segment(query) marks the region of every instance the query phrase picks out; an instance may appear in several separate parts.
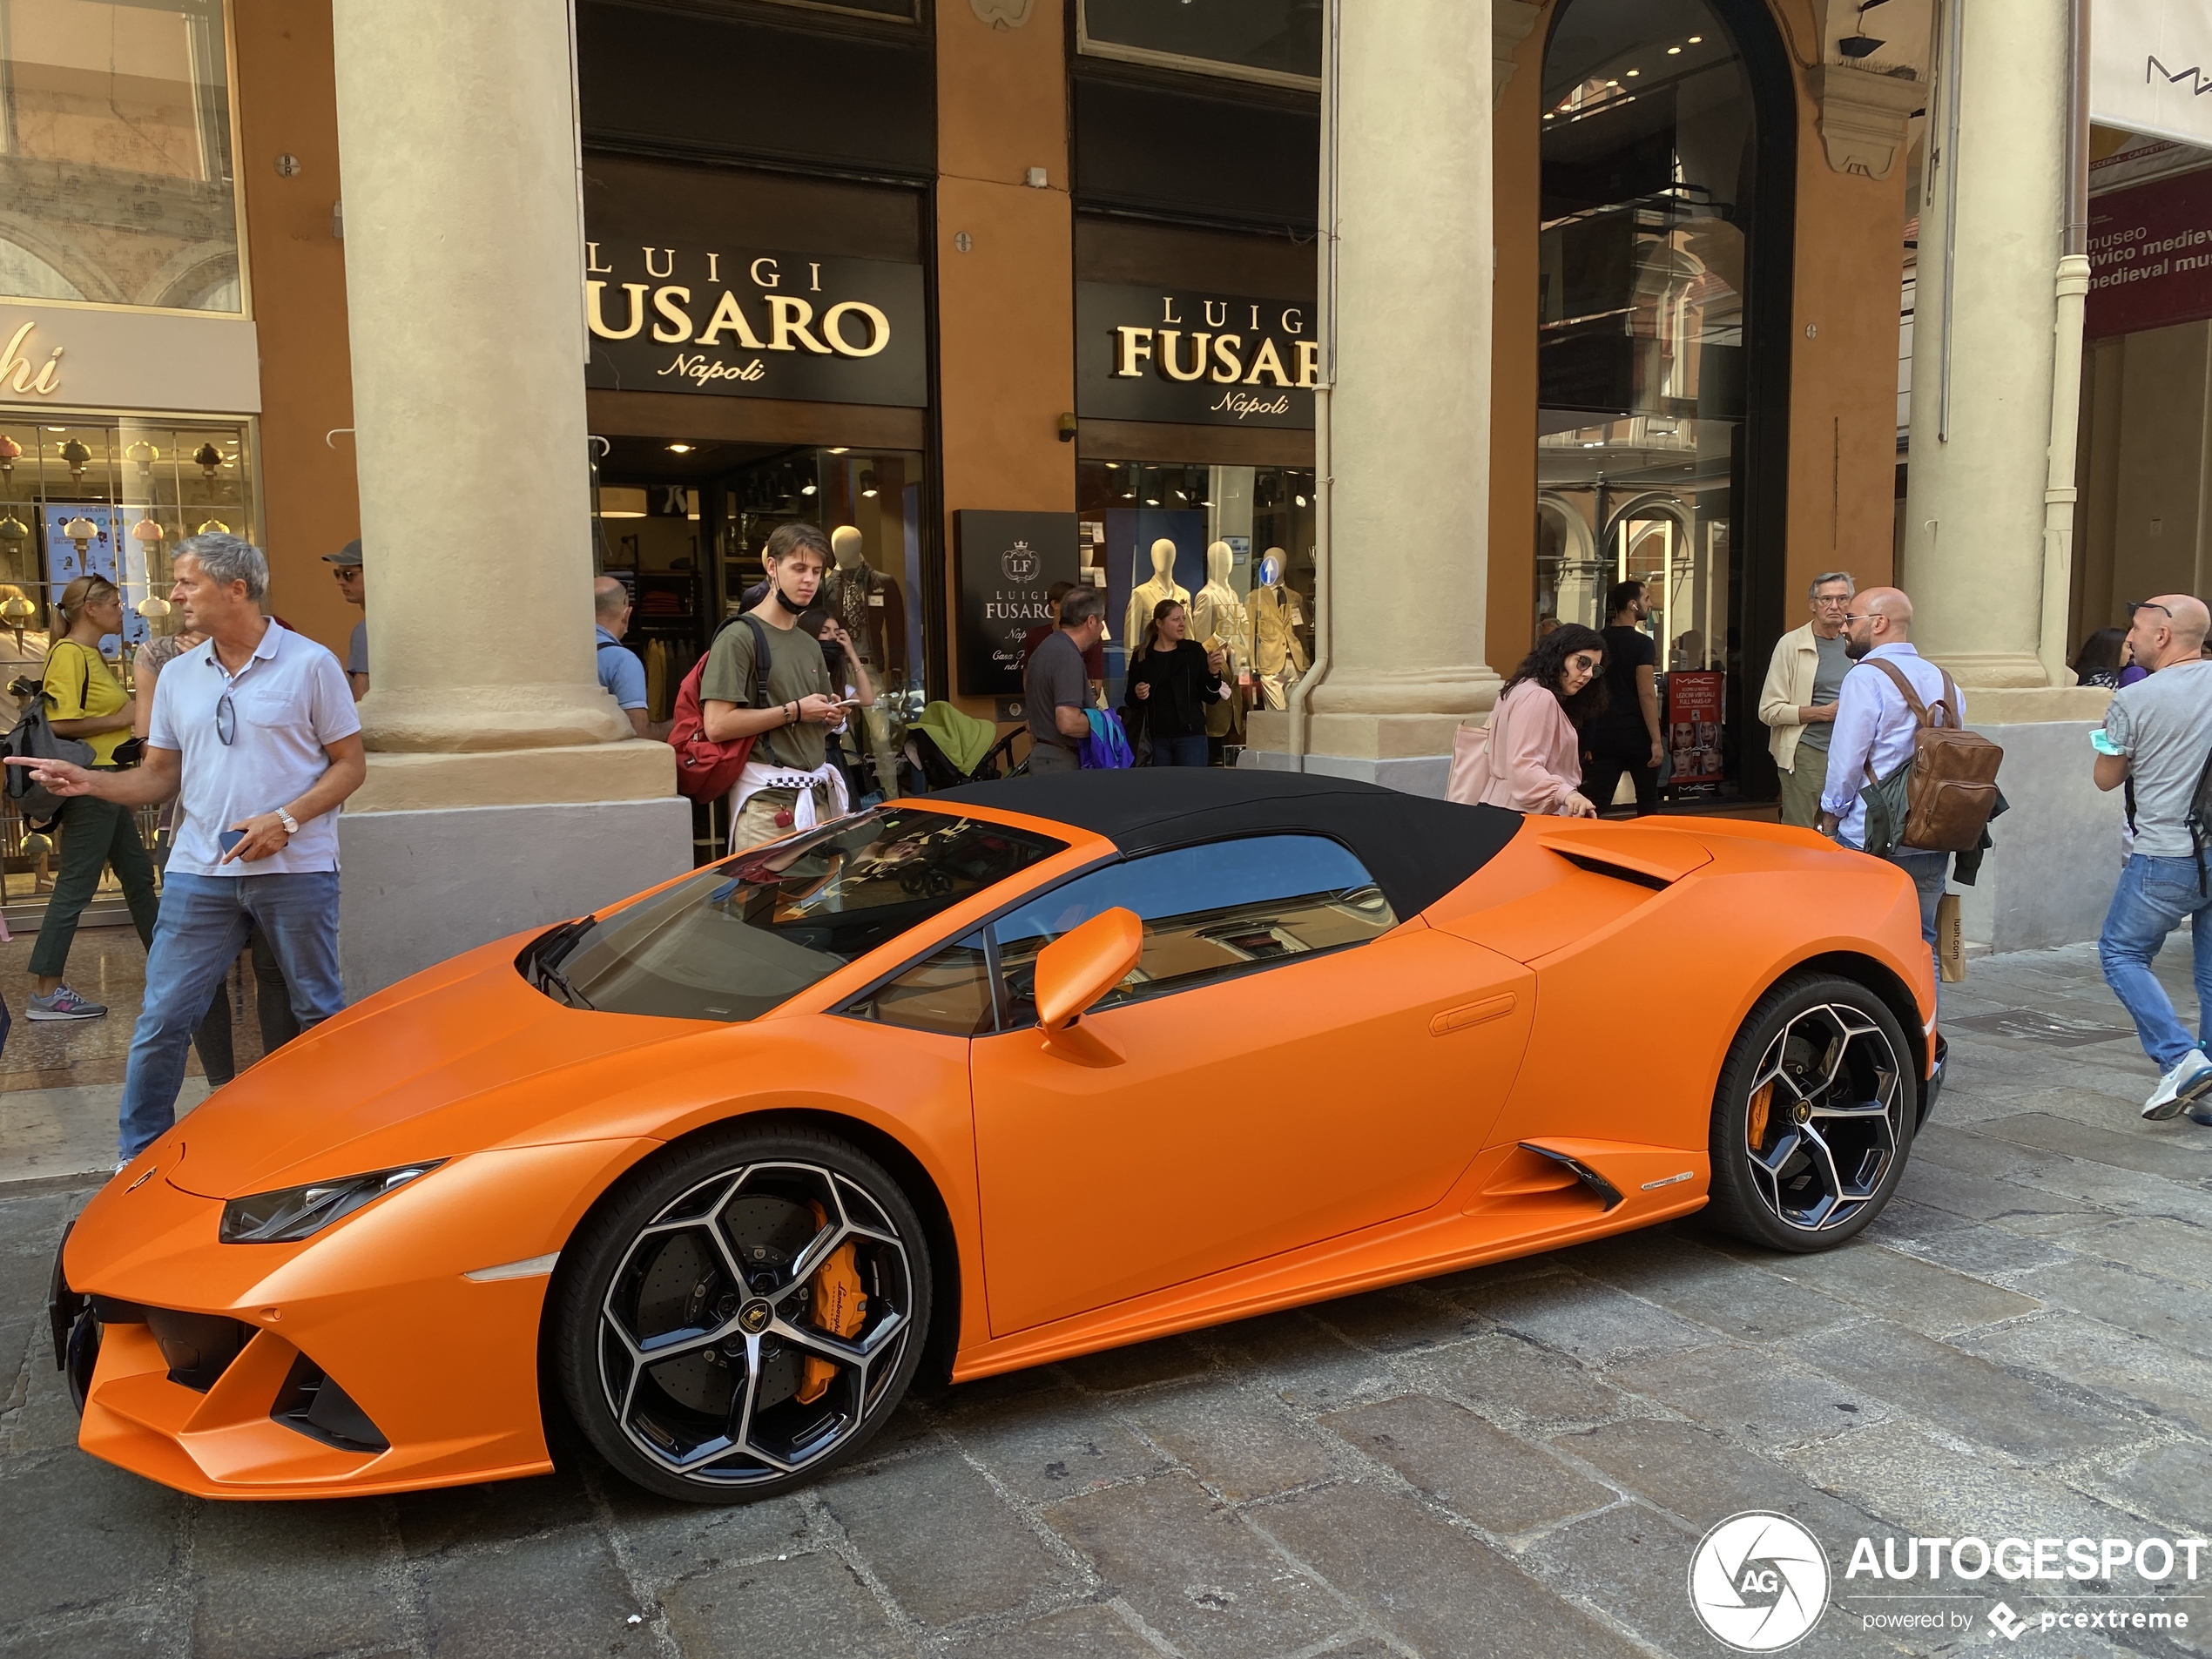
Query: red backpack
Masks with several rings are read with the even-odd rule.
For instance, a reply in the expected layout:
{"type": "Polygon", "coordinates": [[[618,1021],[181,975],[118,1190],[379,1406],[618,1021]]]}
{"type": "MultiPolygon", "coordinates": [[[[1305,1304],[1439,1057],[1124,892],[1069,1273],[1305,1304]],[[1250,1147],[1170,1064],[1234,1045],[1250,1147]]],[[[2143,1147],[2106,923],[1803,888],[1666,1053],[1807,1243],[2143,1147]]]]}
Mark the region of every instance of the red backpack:
{"type": "MultiPolygon", "coordinates": [[[[726,794],[737,781],[752,752],[758,735],[750,735],[721,744],[705,736],[700,684],[711,649],[691,668],[682,683],[674,705],[673,722],[666,741],[677,751],[678,793],[695,801],[711,800],[726,794]]],[[[763,624],[748,614],[732,620],[745,624],[753,634],[753,708],[766,708],[770,645],[763,624]]]]}

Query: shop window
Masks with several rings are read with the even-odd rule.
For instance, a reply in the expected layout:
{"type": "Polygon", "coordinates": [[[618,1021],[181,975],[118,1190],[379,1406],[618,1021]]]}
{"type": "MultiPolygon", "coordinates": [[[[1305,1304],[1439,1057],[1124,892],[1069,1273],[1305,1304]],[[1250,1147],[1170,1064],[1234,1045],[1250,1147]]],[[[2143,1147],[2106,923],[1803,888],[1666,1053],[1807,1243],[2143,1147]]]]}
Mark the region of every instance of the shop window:
{"type": "Polygon", "coordinates": [[[1315,496],[1312,469],[1085,460],[1077,464],[1077,498],[1082,579],[1101,589],[1108,597],[1107,692],[1116,705],[1123,694],[1127,667],[1161,598],[1176,598],[1189,606],[1193,639],[1220,642],[1230,651],[1229,676],[1239,696],[1217,707],[1222,731],[1211,734],[1234,745],[1243,743],[1243,714],[1251,708],[1285,709],[1290,689],[1311,664],[1312,646],[1315,496]]]}
{"type": "Polygon", "coordinates": [[[15,297],[235,314],[243,310],[224,0],[179,0],[164,6],[92,0],[0,0],[0,199],[9,205],[8,236],[0,242],[0,293],[15,297]]]}
{"type": "Polygon", "coordinates": [[[1320,73],[1324,7],[1321,0],[1211,0],[1204,5],[1191,5],[1188,0],[1078,0],[1079,50],[1087,54],[1246,79],[1301,86],[1318,86],[1320,73]]]}
{"type": "Polygon", "coordinates": [[[833,559],[816,608],[839,623],[855,644],[858,673],[833,650],[831,666],[856,693],[864,677],[873,698],[838,745],[853,801],[906,793],[899,759],[906,724],[921,717],[938,645],[924,628],[924,463],[918,451],[612,437],[596,462],[595,556],[598,571],[620,578],[633,592],[633,617],[624,644],[644,659],[651,719],[669,719],[680,684],[724,623],[765,596],[761,550],[778,525],[796,521],[818,527],[832,543],[833,559]]]}
{"type": "MultiPolygon", "coordinates": [[[[1733,35],[1705,0],[1645,7],[1611,0],[1566,0],[1552,33],[1544,67],[1539,256],[1539,491],[1536,530],[1535,632],[1568,622],[1602,628],[1606,591],[1624,578],[1646,582],[1661,672],[1730,671],[1740,586],[1733,545],[1743,479],[1748,240],[1756,214],[1756,125],[1750,81],[1733,35]]],[[[1718,753],[1696,770],[1718,779],[1718,753]]]]}
{"type": "Polygon", "coordinates": [[[1011,1028],[1034,1022],[1034,961],[1042,948],[1106,909],[1126,907],[1143,920],[1144,944],[1138,967],[1101,1006],[1110,1006],[1195,988],[1318,952],[1344,948],[1375,939],[1397,923],[1391,907],[1358,859],[1340,844],[1317,835],[1271,835],[1210,843],[1112,864],[1065,882],[993,925],[1011,1028]]]}
{"type": "MultiPolygon", "coordinates": [[[[0,732],[11,730],[24,702],[17,688],[42,678],[57,598],[76,577],[96,572],[118,583],[124,600],[124,631],[101,643],[128,686],[132,655],[151,637],[178,632],[181,621],[170,605],[171,562],[179,542],[201,531],[226,530],[251,537],[254,526],[253,428],[243,423],[158,421],[41,411],[37,421],[0,420],[0,732]]],[[[30,833],[14,803],[0,806],[0,868],[7,902],[42,902],[56,874],[51,838],[30,833]]],[[[140,828],[151,845],[153,812],[148,808],[140,828]]]]}

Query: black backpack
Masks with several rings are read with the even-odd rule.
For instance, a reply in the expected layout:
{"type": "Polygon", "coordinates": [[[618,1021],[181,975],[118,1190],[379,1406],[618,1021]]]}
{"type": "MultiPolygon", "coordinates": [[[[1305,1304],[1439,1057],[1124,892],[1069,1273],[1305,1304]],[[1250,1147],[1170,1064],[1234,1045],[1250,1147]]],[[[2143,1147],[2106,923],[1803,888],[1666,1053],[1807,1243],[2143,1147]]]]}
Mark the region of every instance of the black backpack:
{"type": "MultiPolygon", "coordinates": [[[[2212,895],[2212,887],[2208,887],[2207,846],[2212,844],[2212,755],[2209,755],[2191,795],[2184,819],[2191,837],[2201,896],[2212,895]]],[[[2136,802],[2133,775],[2123,780],[2127,821],[2131,837],[2136,831],[2136,802]]]]}
{"type": "MultiPolygon", "coordinates": [[[[68,761],[89,768],[95,761],[94,749],[89,743],[61,737],[52,730],[43,678],[35,684],[26,677],[13,683],[8,689],[24,699],[24,709],[15,726],[0,741],[0,752],[10,757],[68,761]]],[[[28,767],[7,765],[5,787],[8,798],[18,805],[30,828],[41,832],[51,829],[66,803],[34,780],[28,767]]]]}

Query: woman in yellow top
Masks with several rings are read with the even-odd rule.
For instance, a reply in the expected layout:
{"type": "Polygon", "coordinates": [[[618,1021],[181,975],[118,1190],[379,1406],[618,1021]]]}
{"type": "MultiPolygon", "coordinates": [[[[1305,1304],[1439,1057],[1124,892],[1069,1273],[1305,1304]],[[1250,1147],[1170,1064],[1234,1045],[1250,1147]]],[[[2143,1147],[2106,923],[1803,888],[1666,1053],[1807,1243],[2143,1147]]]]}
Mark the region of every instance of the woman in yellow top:
{"type": "MultiPolygon", "coordinates": [[[[60,867],[30,963],[36,988],[25,1012],[31,1022],[100,1018],[107,1008],[79,997],[64,981],[66,961],[82,912],[97,890],[103,867],[113,868],[142,942],[150,944],[158,907],[153,867],[130,808],[88,797],[68,799],[58,819],[60,867]]],[[[100,639],[123,631],[122,596],[105,577],[86,575],[70,582],[58,601],[63,629],[47,655],[43,690],[54,733],[90,744],[95,768],[113,769],[115,751],[132,732],[135,706],[99,652],[100,639]]]]}

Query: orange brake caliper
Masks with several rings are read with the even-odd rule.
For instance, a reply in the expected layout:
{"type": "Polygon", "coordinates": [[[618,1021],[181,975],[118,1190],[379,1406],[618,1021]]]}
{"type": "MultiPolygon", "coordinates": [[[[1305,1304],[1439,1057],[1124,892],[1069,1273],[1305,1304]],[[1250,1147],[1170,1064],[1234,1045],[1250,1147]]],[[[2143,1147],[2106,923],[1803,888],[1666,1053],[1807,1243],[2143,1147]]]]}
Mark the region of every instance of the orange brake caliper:
{"type": "Polygon", "coordinates": [[[1771,1079],[1752,1096],[1749,1103],[1747,1137],[1750,1150],[1755,1154],[1762,1151],[1768,1126],[1775,1084],[1771,1079]]]}
{"type": "MultiPolygon", "coordinates": [[[[832,1253],[815,1275],[808,1322],[833,1334],[848,1339],[859,1333],[867,1316],[867,1298],[857,1268],[855,1242],[849,1239],[832,1253]]],[[[794,1397],[801,1403],[812,1404],[824,1394],[837,1369],[833,1361],[811,1354],[806,1359],[803,1385],[794,1397]]],[[[810,1204],[818,1232],[826,1221],[826,1213],[819,1204],[810,1204]]]]}

